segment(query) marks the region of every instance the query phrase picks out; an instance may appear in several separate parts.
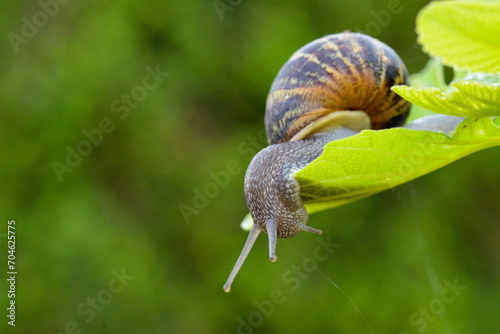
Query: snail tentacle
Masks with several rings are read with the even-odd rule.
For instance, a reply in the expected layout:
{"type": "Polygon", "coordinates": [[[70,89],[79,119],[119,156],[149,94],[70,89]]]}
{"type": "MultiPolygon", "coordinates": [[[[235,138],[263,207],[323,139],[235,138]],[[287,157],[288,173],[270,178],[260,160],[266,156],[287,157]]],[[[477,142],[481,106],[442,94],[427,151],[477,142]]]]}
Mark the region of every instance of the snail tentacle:
{"type": "Polygon", "coordinates": [[[232,282],[241,268],[250,251],[258,236],[261,230],[256,224],[253,224],[248,236],[247,240],[239,257],[228,278],[223,288],[225,292],[230,292],[232,282]]]}

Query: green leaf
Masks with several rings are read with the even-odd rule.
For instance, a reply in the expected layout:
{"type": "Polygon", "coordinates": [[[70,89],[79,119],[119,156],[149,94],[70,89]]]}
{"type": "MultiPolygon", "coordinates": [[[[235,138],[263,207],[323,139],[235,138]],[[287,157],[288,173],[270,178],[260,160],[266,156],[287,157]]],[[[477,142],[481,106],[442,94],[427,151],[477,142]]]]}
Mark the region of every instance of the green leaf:
{"type": "Polygon", "coordinates": [[[443,1],[441,2],[434,2],[423,8],[417,17],[417,32],[419,36],[418,41],[423,47],[424,51],[431,55],[440,57],[444,64],[474,71],[493,72],[500,72],[500,2],[443,1]]]}
{"type": "Polygon", "coordinates": [[[485,77],[484,82],[479,81],[479,77],[475,76],[468,79],[452,83],[448,91],[432,87],[430,88],[416,88],[405,86],[394,86],[392,89],[398,94],[415,105],[438,113],[455,116],[464,117],[484,117],[500,115],[500,83],[487,83],[493,80],[493,76],[485,77]]]}
{"type": "Polygon", "coordinates": [[[468,118],[463,121],[451,136],[442,133],[426,131],[417,131],[401,128],[382,130],[366,130],[355,136],[331,142],[326,147],[322,155],[295,175],[301,186],[301,194],[307,209],[310,213],[341,205],[399,185],[435,170],[472,153],[490,147],[500,145],[500,127],[494,124],[491,118],[468,118]]]}
{"type": "MultiPolygon", "coordinates": [[[[435,58],[431,58],[426,65],[421,71],[410,76],[410,82],[412,87],[420,88],[429,87],[441,87],[446,88],[447,86],[444,79],[443,67],[439,59],[435,58]]],[[[410,112],[407,123],[411,122],[419,118],[433,114],[433,112],[420,106],[416,104],[412,104],[410,112]]]]}
{"type": "Polygon", "coordinates": [[[241,228],[246,231],[250,231],[251,228],[253,224],[253,220],[251,215],[249,212],[244,218],[240,225],[241,228]]]}

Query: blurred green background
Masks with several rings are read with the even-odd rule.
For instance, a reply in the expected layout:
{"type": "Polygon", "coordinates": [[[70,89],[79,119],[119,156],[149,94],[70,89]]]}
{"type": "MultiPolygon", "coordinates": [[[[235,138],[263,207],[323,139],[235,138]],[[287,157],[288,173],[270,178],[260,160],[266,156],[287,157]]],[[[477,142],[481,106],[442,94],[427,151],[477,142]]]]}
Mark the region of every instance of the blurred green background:
{"type": "Polygon", "coordinates": [[[0,238],[2,331],[26,333],[492,333],[500,331],[500,223],[500,147],[480,152],[417,180],[363,200],[310,216],[310,225],[325,231],[321,238],[339,245],[318,267],[319,271],[295,273],[320,244],[316,236],[304,233],[292,239],[277,241],[279,261],[273,264],[267,259],[267,238],[261,235],[228,295],[221,289],[248,236],[238,225],[247,212],[243,190],[244,172],[254,152],[266,145],[261,139],[252,140],[263,128],[265,100],[274,75],[294,51],[311,40],[348,29],[367,32],[392,46],[407,64],[410,74],[419,71],[428,59],[417,44],[413,19],[427,1],[406,0],[300,1],[173,1],[40,1],[3,2],[0,20],[2,32],[0,98],[1,213],[0,238]],[[8,219],[16,219],[17,254],[16,328],[7,325],[6,235],[8,219]],[[91,152],[57,175],[53,166],[66,163],[68,150],[87,150],[84,131],[94,132],[106,118],[111,126],[91,152]],[[212,198],[194,203],[195,195],[213,181],[211,174],[226,170],[229,164],[236,168],[227,185],[212,189],[212,198]],[[142,89],[147,71],[163,71],[156,88],[142,89]],[[199,206],[185,220],[179,208],[199,206]],[[139,98],[128,105],[122,98],[128,94],[139,98]],[[283,295],[277,304],[268,301],[280,291],[283,295]],[[295,279],[292,285],[283,276],[295,279]]]}

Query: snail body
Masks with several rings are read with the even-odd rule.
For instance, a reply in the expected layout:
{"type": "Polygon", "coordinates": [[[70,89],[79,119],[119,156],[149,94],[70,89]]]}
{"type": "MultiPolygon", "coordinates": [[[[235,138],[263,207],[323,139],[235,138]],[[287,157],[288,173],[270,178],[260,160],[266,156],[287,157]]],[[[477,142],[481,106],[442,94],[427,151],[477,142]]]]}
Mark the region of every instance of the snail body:
{"type": "MultiPolygon", "coordinates": [[[[308,214],[300,198],[300,186],[294,177],[296,173],[319,156],[328,142],[355,135],[365,129],[380,129],[402,126],[407,119],[410,103],[400,97],[391,90],[392,85],[408,84],[408,76],[406,68],[399,56],[387,45],[371,37],[359,33],[343,32],[318,39],[306,45],[293,54],[280,70],[271,87],[266,104],[265,123],[269,146],[258,153],[251,162],[245,175],[245,197],[254,223],[242,252],[224,287],[225,292],[229,292],[231,284],[260,232],[264,231],[269,237],[269,259],[276,262],[276,238],[287,238],[297,235],[301,230],[321,234],[320,230],[307,226],[308,214]]],[[[460,122],[460,118],[440,115],[422,118],[403,127],[411,129],[452,132],[460,122]]]]}

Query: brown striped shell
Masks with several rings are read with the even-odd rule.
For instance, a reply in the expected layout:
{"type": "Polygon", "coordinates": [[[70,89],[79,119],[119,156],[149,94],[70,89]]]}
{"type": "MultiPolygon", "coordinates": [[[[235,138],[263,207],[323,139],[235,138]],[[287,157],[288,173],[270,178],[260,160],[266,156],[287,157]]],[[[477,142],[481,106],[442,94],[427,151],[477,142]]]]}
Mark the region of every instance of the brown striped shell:
{"type": "Polygon", "coordinates": [[[403,125],[408,115],[410,103],[400,97],[391,90],[392,85],[408,84],[408,75],[405,65],[393,49],[376,39],[360,33],[344,32],[323,37],[306,45],[293,54],[280,70],[271,87],[266,106],[265,124],[269,143],[273,144],[303,138],[312,133],[325,131],[340,124],[358,131],[366,128],[379,129],[403,125]],[[350,111],[363,111],[357,113],[350,111]]]}

